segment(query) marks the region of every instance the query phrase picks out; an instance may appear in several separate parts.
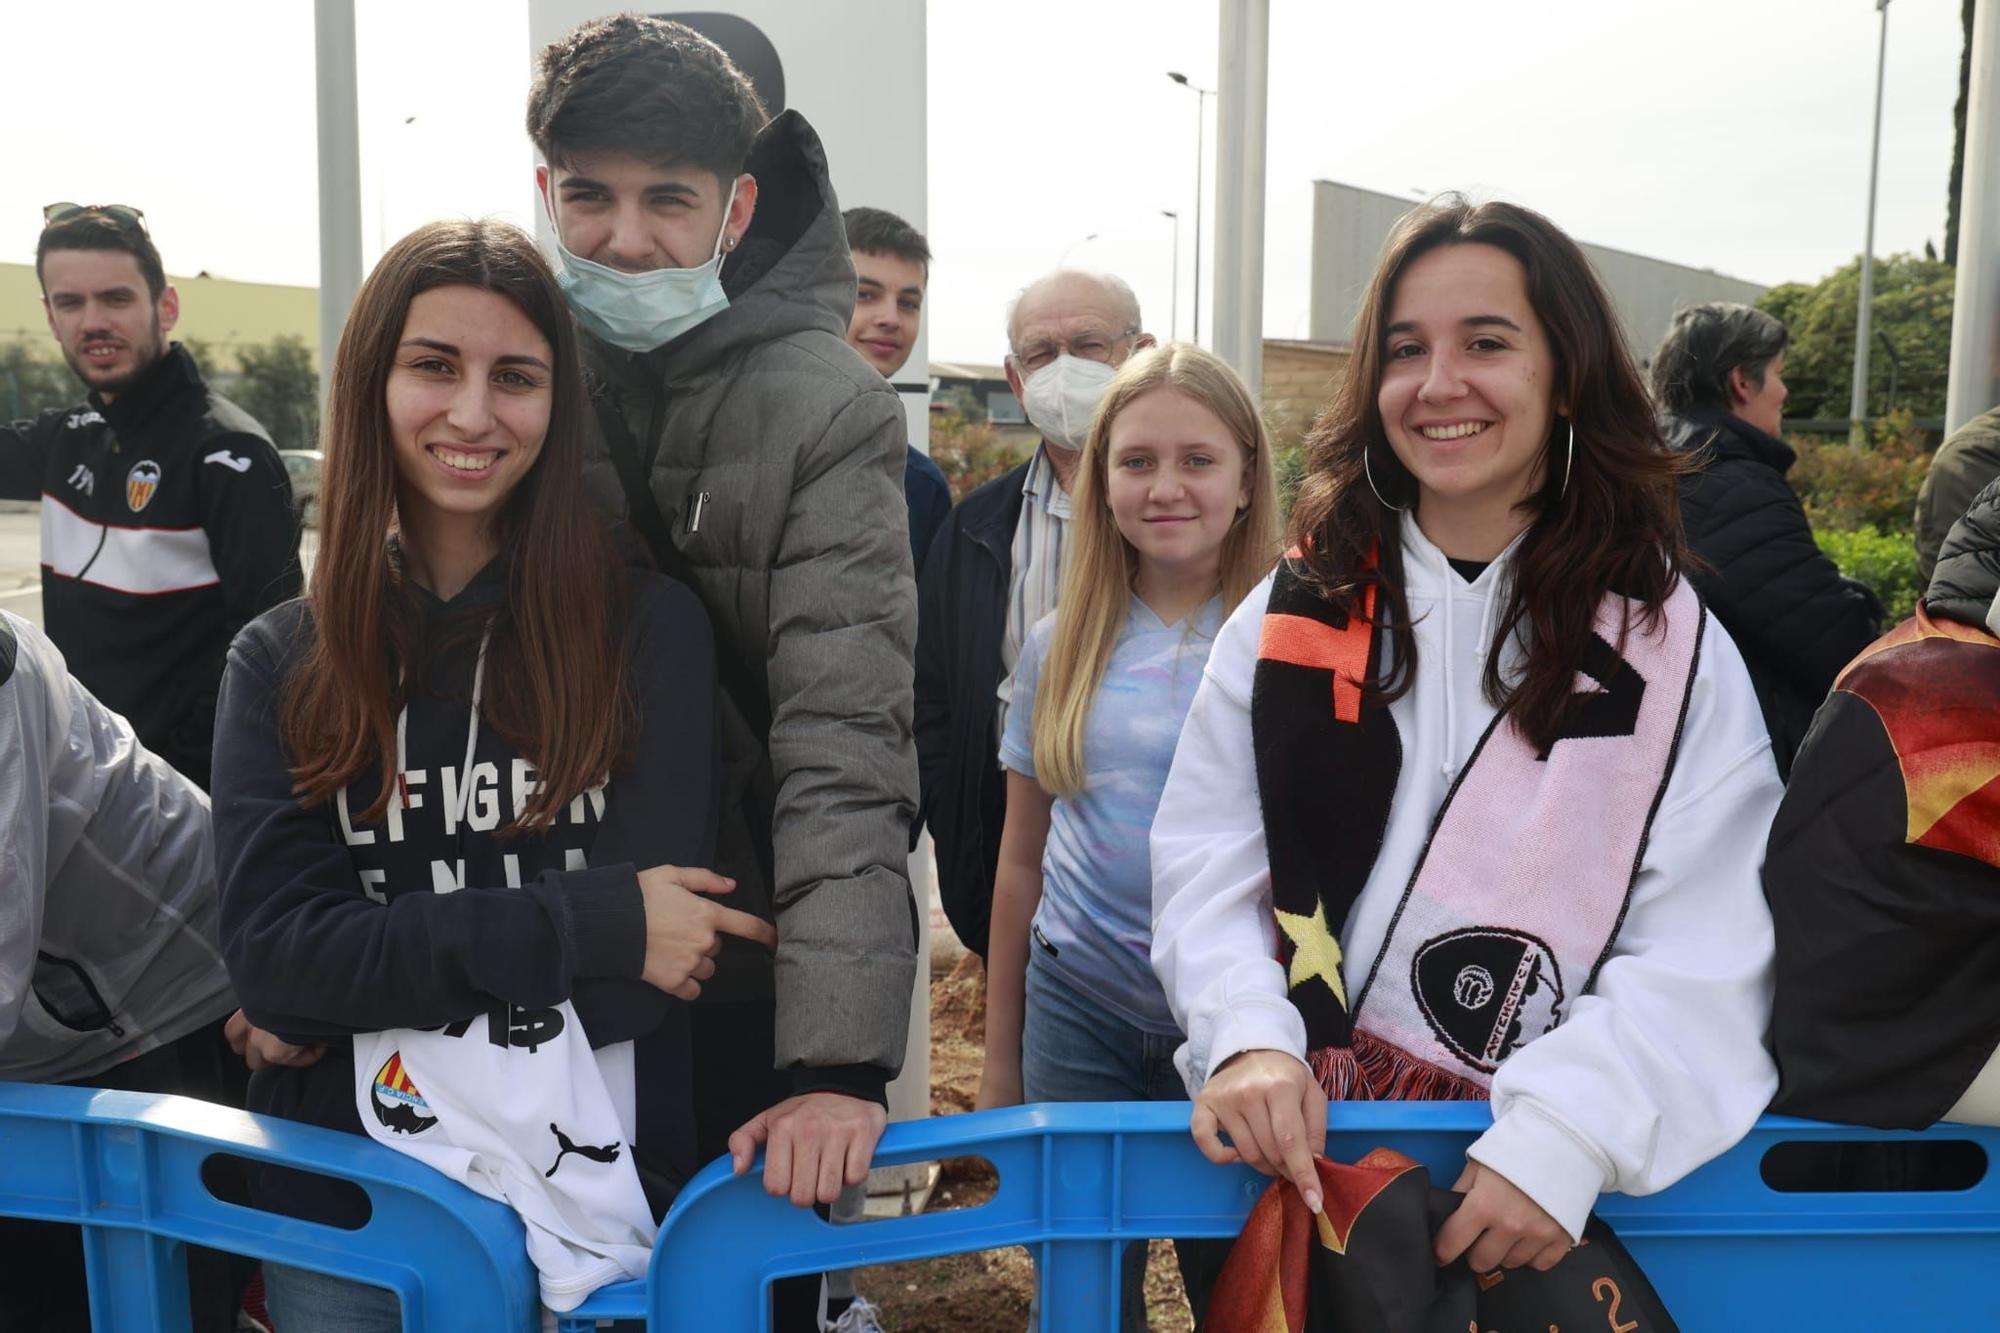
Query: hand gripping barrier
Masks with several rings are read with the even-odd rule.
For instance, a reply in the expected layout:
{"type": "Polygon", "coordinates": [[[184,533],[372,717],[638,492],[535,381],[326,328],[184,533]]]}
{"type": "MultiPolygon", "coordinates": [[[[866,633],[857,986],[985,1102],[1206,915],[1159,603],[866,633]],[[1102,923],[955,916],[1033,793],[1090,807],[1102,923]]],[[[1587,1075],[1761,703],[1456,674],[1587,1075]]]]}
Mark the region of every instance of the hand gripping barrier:
{"type": "Polygon", "coordinates": [[[522,1225],[507,1206],[481,1197],[419,1163],[357,1136],[234,1111],[191,1099],[54,1086],[0,1083],[0,1214],[82,1225],[94,1329],[119,1333],[185,1333],[189,1326],[185,1242],[338,1275],[393,1290],[401,1299],[405,1333],[527,1333],[540,1327],[536,1283],[525,1258],[522,1225]],[[219,1200],[202,1184],[202,1164],[218,1153],[317,1171],[352,1182],[367,1194],[373,1215],[353,1232],[283,1217],[219,1200]]]}
{"type": "MultiPolygon", "coordinates": [[[[1119,1250],[1132,1238],[1234,1236],[1266,1181],[1244,1168],[1217,1168],[1201,1158],[1189,1135],[1187,1103],[1043,1105],[891,1125],[874,1160],[884,1165],[959,1156],[984,1156],[1001,1178],[993,1199],[981,1207],[837,1227],[762,1192],[760,1168],[739,1181],[724,1160],[707,1166],[685,1189],[660,1233],[648,1282],[606,1288],[560,1326],[567,1333],[589,1327],[584,1318],[647,1316],[651,1329],[765,1329],[771,1280],[785,1275],[906,1261],[1009,1245],[1027,1245],[1040,1269],[1042,1330],[1115,1329],[1119,1250]]],[[[1597,1208],[1638,1258],[1686,1333],[1762,1328],[1853,1330],[2000,1327],[2000,1131],[1948,1125],[1917,1135],[1766,1117],[1740,1146],[1657,1196],[1605,1195],[1597,1208]],[[1764,1155],[1777,1144],[1924,1140],[1971,1141],[1986,1153],[1988,1167],[1971,1188],[1937,1192],[1782,1193],[1763,1183],[1764,1155]]],[[[1354,1103],[1331,1106],[1328,1155],[1350,1161],[1381,1145],[1423,1162],[1440,1186],[1456,1180],[1469,1143],[1491,1123],[1488,1106],[1477,1103],[1354,1103]]],[[[1608,1307],[1606,1331],[1627,1328],[1608,1307]]]]}

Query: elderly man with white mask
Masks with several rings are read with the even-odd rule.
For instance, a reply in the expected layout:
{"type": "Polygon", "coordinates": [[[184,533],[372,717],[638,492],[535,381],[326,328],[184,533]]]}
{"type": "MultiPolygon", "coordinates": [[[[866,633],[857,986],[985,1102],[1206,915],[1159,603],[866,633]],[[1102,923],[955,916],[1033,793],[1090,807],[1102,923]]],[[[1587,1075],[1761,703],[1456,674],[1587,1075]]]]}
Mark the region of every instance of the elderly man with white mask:
{"type": "Polygon", "coordinates": [[[984,957],[992,889],[1004,812],[1004,787],[996,753],[1014,664],[1027,631],[1056,605],[1072,480],[1096,407],[1119,364],[1156,340],[1142,329],[1138,300],[1126,282],[1106,274],[1060,269],[1028,285],[1009,306],[1006,376],[1042,441],[1028,461],[976,490],[959,504],[934,539],[919,580],[919,633],[916,669],[916,737],[922,784],[922,814],[937,844],[940,898],[961,941],[984,957]]]}

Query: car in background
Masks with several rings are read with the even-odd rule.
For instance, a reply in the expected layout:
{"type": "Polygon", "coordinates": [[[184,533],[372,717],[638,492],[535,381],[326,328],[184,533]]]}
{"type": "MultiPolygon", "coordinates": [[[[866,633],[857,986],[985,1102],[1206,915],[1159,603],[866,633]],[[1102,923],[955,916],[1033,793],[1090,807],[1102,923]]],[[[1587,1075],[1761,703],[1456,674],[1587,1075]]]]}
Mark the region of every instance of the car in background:
{"type": "Polygon", "coordinates": [[[302,527],[317,527],[319,508],[319,490],[324,458],[321,450],[280,450],[279,455],[289,478],[295,509],[302,527]]]}

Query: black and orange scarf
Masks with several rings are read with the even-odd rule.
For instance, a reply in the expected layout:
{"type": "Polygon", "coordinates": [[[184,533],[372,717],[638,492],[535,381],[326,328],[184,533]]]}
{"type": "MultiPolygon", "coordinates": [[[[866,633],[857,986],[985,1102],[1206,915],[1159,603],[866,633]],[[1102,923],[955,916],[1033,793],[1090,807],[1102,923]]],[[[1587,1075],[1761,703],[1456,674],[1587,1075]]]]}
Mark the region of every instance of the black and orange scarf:
{"type": "Polygon", "coordinates": [[[1289,557],[1276,574],[1262,628],[1251,706],[1253,739],[1280,948],[1291,1000],[1304,1018],[1310,1066],[1334,1100],[1484,1099],[1493,1073],[1510,1053],[1559,1025],[1610,954],[1675,760],[1707,616],[1689,586],[1679,584],[1652,629],[1642,628],[1626,598],[1605,597],[1557,743],[1540,753],[1497,714],[1438,810],[1379,953],[1366,971],[1344,971],[1339,933],[1379,859],[1402,764],[1402,742],[1387,706],[1364,693],[1363,681],[1379,677],[1388,636],[1375,634],[1375,588],[1365,589],[1359,616],[1349,616],[1300,580],[1289,557]]]}

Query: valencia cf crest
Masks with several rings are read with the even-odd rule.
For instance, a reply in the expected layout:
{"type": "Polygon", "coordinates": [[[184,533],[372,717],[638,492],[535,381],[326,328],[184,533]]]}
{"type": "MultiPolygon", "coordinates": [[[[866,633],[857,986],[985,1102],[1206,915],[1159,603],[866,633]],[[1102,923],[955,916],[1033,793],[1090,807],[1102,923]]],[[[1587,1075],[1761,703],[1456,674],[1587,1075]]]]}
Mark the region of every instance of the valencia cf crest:
{"type": "Polygon", "coordinates": [[[1419,1008],[1441,1042],[1470,1066],[1489,1075],[1517,1048],[1553,1029],[1561,1021],[1564,990],[1553,953],[1543,942],[1526,933],[1498,928],[1473,927],[1450,932],[1426,942],[1414,954],[1412,986],[1419,1008]]]}
{"type": "Polygon", "coordinates": [[[127,477],[127,497],[129,510],[136,513],[145,509],[156,492],[162,475],[159,465],[151,460],[143,460],[134,465],[127,477]]]}
{"type": "Polygon", "coordinates": [[[418,1135],[436,1124],[436,1117],[404,1069],[398,1051],[391,1054],[374,1076],[370,1092],[371,1106],[378,1121],[394,1134],[418,1135]]]}

